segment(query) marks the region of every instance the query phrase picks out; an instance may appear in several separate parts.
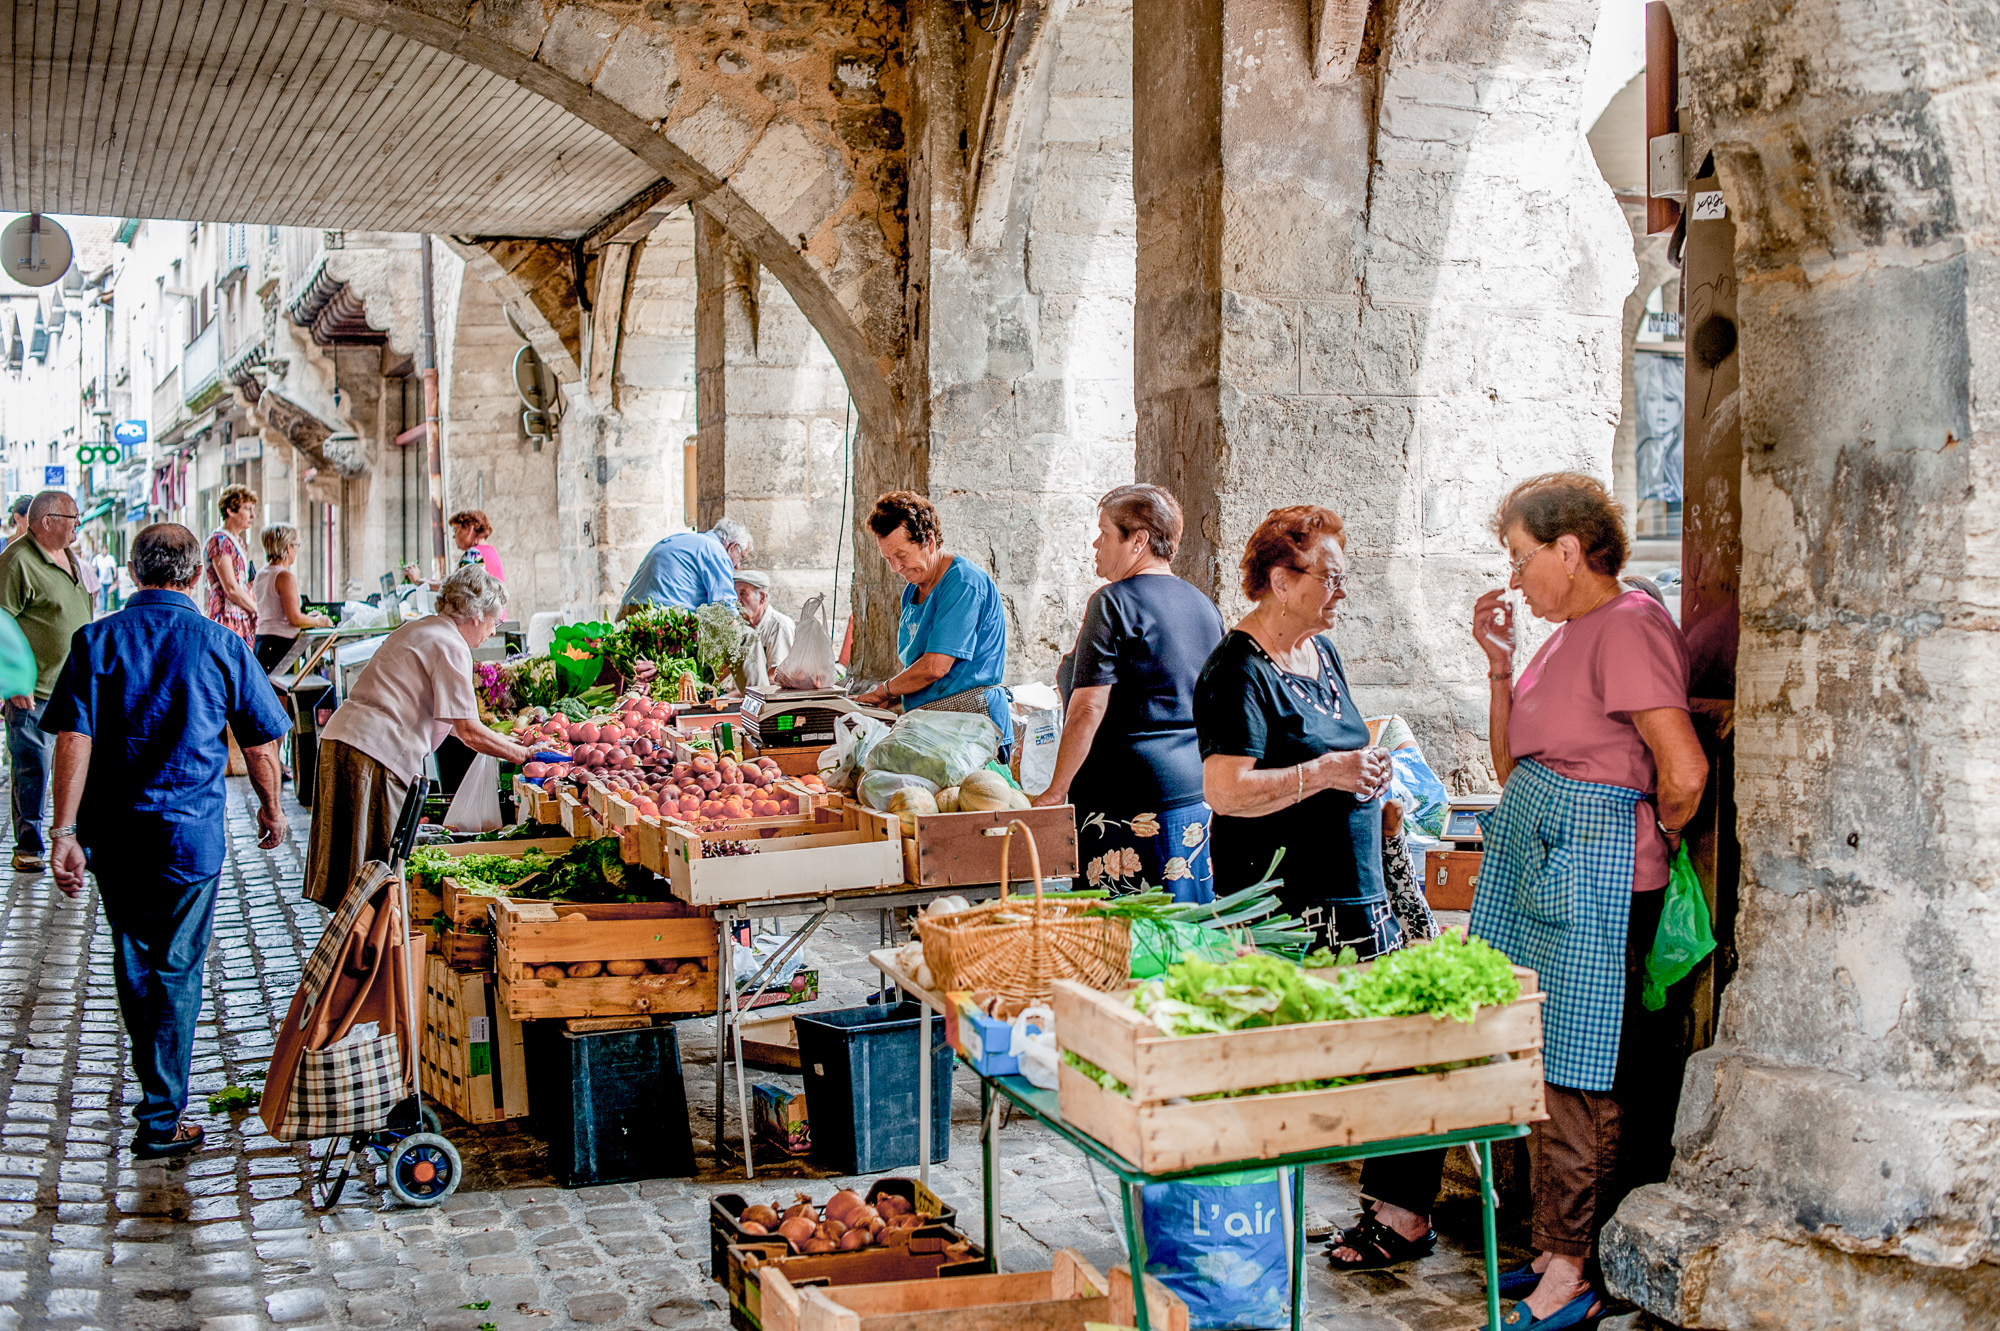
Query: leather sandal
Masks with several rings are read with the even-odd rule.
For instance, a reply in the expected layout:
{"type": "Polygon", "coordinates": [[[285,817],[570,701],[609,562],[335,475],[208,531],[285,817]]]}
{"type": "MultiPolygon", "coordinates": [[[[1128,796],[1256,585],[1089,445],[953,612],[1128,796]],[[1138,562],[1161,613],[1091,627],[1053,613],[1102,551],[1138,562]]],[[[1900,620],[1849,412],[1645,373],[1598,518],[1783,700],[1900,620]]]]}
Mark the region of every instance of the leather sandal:
{"type": "Polygon", "coordinates": [[[1405,1238],[1370,1212],[1361,1216],[1356,1225],[1342,1231],[1329,1245],[1328,1261],[1335,1271],[1358,1271],[1380,1269],[1422,1259],[1431,1255],[1436,1248],[1437,1236],[1435,1228],[1427,1228],[1425,1234],[1417,1239],[1405,1238]],[[1335,1250],[1345,1247],[1359,1255],[1354,1259],[1341,1259],[1335,1250]]]}
{"type": "Polygon", "coordinates": [[[1594,1326],[1604,1317],[1605,1306],[1596,1289],[1586,1289],[1583,1293],[1546,1318],[1537,1318],[1530,1309],[1525,1299],[1517,1302],[1512,1310],[1501,1319],[1499,1331],[1567,1331],[1571,1328],[1594,1326]]]}

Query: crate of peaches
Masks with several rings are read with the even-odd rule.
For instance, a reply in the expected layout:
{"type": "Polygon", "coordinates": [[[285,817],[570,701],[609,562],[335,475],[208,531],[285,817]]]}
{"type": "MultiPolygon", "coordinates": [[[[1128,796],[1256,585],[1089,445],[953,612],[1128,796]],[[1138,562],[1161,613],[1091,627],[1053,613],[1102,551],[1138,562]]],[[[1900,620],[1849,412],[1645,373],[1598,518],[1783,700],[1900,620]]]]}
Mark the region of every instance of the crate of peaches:
{"type": "Polygon", "coordinates": [[[567,754],[568,761],[553,763],[530,762],[522,768],[523,777],[538,782],[616,772],[657,771],[670,762],[673,746],[668,724],[672,714],[670,705],[635,697],[620,698],[611,710],[578,720],[561,714],[516,727],[516,738],[543,751],[567,754]]]}

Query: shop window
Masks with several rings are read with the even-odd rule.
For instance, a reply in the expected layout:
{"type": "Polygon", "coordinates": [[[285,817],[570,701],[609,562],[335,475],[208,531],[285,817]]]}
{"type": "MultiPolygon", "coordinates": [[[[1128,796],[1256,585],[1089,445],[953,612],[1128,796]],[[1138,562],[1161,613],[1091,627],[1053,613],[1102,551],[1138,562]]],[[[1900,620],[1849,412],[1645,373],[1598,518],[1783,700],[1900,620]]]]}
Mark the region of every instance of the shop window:
{"type": "Polygon", "coordinates": [[[1683,407],[1685,363],[1677,277],[1655,289],[1649,296],[1634,350],[1635,425],[1636,535],[1641,540],[1679,540],[1683,494],[1683,407]]]}

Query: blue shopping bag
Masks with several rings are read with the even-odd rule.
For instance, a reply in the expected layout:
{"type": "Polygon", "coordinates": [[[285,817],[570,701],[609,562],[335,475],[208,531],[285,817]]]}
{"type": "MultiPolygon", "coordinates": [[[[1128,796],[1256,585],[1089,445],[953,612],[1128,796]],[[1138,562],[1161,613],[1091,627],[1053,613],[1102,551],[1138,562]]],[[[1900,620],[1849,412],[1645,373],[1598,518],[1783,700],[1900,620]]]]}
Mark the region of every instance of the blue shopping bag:
{"type": "Polygon", "coordinates": [[[1290,1326],[1289,1242],[1292,1231],[1291,1201],[1284,1171],[1264,1168],[1197,1181],[1147,1185],[1143,1191],[1143,1232],[1147,1250],[1146,1271],[1161,1281],[1188,1306],[1190,1327],[1202,1331],[1230,1328],[1273,1328],[1290,1326]]]}

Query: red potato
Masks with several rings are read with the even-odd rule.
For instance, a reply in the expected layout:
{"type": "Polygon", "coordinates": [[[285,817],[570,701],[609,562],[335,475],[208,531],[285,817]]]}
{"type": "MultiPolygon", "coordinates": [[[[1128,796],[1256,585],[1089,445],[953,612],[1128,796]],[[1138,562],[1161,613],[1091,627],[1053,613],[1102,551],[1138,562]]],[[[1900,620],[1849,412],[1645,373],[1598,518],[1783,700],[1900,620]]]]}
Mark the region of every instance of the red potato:
{"type": "Polygon", "coordinates": [[[522,768],[522,774],[529,779],[540,779],[546,777],[550,770],[550,765],[545,763],[532,761],[525,764],[522,768]]]}
{"type": "Polygon", "coordinates": [[[595,743],[599,737],[599,728],[593,723],[585,721],[572,724],[569,731],[569,737],[572,742],[586,744],[595,743]]]}

